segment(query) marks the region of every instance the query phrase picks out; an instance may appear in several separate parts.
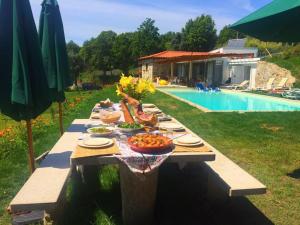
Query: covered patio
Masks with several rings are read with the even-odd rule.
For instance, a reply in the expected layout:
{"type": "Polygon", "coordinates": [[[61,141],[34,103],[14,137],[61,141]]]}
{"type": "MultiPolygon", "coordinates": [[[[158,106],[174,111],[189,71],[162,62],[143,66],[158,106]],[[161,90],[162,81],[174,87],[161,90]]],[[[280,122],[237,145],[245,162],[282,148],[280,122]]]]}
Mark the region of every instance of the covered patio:
{"type": "Polygon", "coordinates": [[[254,54],[219,53],[203,52],[171,51],[166,51],[139,58],[139,63],[142,68],[142,77],[145,79],[149,79],[154,81],[158,78],[168,80],[171,84],[175,84],[189,86],[193,86],[197,82],[204,82],[208,85],[213,85],[218,86],[226,82],[229,76],[229,60],[245,59],[254,57],[254,54]]]}

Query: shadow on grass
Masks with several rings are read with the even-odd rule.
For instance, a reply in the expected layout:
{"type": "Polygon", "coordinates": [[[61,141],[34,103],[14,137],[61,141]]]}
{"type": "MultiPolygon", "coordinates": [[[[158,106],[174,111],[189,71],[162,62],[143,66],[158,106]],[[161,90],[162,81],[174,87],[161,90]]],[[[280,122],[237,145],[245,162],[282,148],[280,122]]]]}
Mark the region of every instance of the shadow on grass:
{"type": "Polygon", "coordinates": [[[300,179],[300,169],[297,169],[292,172],[287,174],[287,176],[288,176],[295,179],[300,179]]]}
{"type": "MultiPolygon", "coordinates": [[[[160,170],[156,210],[155,221],[155,225],[236,225],[273,225],[273,223],[246,198],[233,198],[223,202],[216,202],[206,197],[207,187],[206,182],[208,177],[203,173],[201,173],[201,166],[187,166],[181,171],[176,164],[167,164],[162,166],[160,170]]],[[[100,174],[98,168],[91,168],[84,171],[85,179],[86,184],[82,183],[81,179],[78,175],[73,177],[68,191],[69,195],[64,218],[60,221],[59,225],[121,225],[121,197],[118,170],[117,166],[102,167],[100,174]]]]}
{"type": "Polygon", "coordinates": [[[224,201],[214,201],[206,196],[207,190],[207,177],[205,173],[201,173],[203,170],[200,165],[193,165],[187,166],[181,171],[176,164],[169,164],[163,166],[160,171],[156,216],[157,220],[156,224],[163,225],[181,225],[185,224],[192,225],[247,225],[273,225],[272,221],[271,221],[245,197],[233,198],[229,198],[224,201]]]}
{"type": "Polygon", "coordinates": [[[88,167],[83,173],[84,177],[84,181],[79,173],[74,173],[69,184],[67,192],[67,201],[63,218],[59,221],[58,225],[96,225],[101,224],[110,225],[121,224],[121,199],[120,186],[118,177],[118,173],[114,167],[107,167],[100,170],[96,167],[88,167]]]}

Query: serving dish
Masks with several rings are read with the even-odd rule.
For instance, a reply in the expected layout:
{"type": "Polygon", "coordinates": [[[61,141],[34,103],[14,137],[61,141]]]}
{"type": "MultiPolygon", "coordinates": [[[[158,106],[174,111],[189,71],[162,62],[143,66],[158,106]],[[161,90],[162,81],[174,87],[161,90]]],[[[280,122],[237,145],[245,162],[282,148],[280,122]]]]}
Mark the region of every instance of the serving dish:
{"type": "Polygon", "coordinates": [[[125,133],[135,133],[141,131],[145,130],[144,129],[144,126],[140,124],[136,123],[132,124],[126,123],[122,123],[117,126],[120,132],[125,133]]]}
{"type": "Polygon", "coordinates": [[[134,151],[142,153],[149,153],[147,154],[154,153],[158,153],[169,149],[173,146],[173,142],[170,138],[163,136],[155,134],[138,134],[128,139],[128,144],[131,148],[134,151]]]}
{"type": "Polygon", "coordinates": [[[87,132],[93,136],[98,137],[105,137],[111,135],[113,132],[113,130],[109,128],[100,126],[96,127],[94,127],[87,129],[87,132]]]}
{"type": "Polygon", "coordinates": [[[121,117],[121,113],[117,111],[113,112],[109,112],[104,110],[102,110],[99,115],[99,119],[104,123],[108,124],[115,123],[119,121],[121,117]]]}

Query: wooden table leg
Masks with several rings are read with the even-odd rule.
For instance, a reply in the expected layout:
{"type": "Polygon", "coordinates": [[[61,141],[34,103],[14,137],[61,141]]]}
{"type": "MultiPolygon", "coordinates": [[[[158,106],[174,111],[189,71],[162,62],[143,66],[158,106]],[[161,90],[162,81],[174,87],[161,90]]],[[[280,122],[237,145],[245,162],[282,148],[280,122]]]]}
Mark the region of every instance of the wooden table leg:
{"type": "Polygon", "coordinates": [[[120,174],[122,197],[122,211],[123,221],[124,225],[148,225],[153,224],[154,211],[156,199],[157,186],[158,176],[158,169],[149,174],[143,175],[138,176],[131,172],[128,167],[124,164],[120,162],[120,174]]]}

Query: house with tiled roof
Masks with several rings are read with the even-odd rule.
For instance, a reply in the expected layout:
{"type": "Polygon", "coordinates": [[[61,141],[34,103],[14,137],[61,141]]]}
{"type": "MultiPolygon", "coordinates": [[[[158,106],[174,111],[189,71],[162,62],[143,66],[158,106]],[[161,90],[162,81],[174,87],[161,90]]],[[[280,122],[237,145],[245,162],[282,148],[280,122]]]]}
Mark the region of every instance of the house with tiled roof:
{"type": "Polygon", "coordinates": [[[173,83],[190,86],[194,86],[194,83],[199,82],[205,82],[209,85],[219,86],[225,83],[229,80],[233,83],[240,83],[245,80],[250,80],[250,85],[255,86],[256,67],[257,63],[260,59],[256,58],[258,50],[255,48],[248,48],[244,47],[244,42],[239,39],[237,40],[230,40],[227,46],[208,52],[169,51],[165,51],[139,58],[139,63],[142,69],[142,78],[149,79],[155,81],[157,77],[168,80],[173,83]]]}

